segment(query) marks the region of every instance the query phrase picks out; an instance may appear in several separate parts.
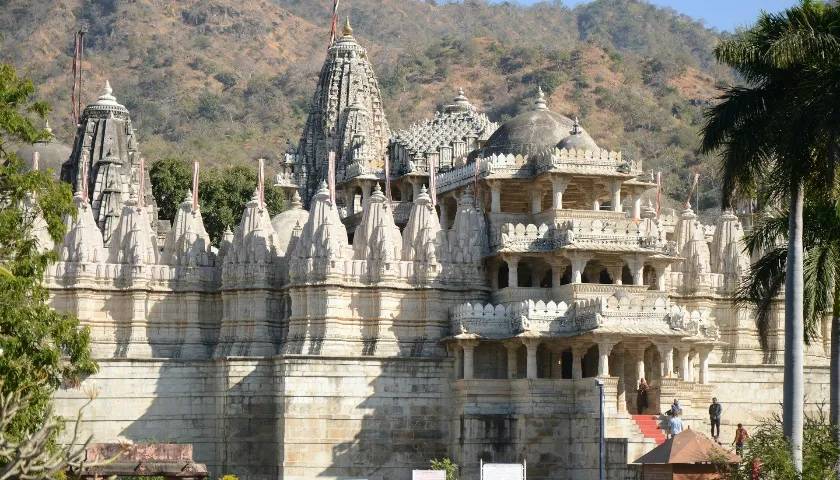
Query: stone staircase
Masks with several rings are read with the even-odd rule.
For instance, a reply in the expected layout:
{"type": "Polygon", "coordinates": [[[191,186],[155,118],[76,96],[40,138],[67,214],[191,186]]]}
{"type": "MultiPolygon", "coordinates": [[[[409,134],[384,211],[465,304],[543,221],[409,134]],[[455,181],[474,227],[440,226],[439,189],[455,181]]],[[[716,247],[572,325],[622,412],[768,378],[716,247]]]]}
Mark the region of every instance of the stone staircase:
{"type": "Polygon", "coordinates": [[[638,427],[644,437],[647,439],[653,440],[658,445],[663,443],[666,439],[665,435],[659,427],[659,419],[657,416],[649,414],[642,414],[640,415],[631,415],[634,422],[638,427]]]}

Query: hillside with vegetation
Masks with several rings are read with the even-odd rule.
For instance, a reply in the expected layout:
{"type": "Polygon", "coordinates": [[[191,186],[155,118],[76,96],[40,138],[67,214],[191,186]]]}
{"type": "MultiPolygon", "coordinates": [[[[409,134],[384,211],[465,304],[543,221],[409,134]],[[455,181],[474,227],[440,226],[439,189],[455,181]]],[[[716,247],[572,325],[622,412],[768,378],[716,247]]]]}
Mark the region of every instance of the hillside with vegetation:
{"type": "MultiPolygon", "coordinates": [[[[685,16],[635,0],[599,0],[570,9],[559,2],[545,2],[529,7],[472,0],[452,3],[410,0],[343,0],[340,13],[350,16],[358,41],[368,48],[379,78],[391,129],[403,128],[434,113],[434,109],[450,101],[459,86],[465,90],[472,102],[498,122],[511,117],[539,84],[548,94],[551,109],[578,118],[600,145],[644,161],[645,168],[663,170],[668,194],[673,200],[684,199],[691,171],[701,171],[702,207],[710,208],[717,204],[716,163],[697,154],[697,135],[704,106],[716,95],[718,85],[733,81],[729,72],[715,65],[711,52],[720,34],[685,16]]],[[[327,45],[331,0],[131,0],[57,0],[49,3],[8,0],[0,11],[0,61],[12,63],[39,86],[39,97],[55,106],[49,118],[60,140],[72,142],[70,111],[71,62],[74,29],[87,24],[84,101],[93,101],[106,78],[110,80],[118,100],[129,108],[148,161],[172,157],[215,165],[246,162],[260,156],[276,159],[288,139],[297,143],[327,45]]]]}

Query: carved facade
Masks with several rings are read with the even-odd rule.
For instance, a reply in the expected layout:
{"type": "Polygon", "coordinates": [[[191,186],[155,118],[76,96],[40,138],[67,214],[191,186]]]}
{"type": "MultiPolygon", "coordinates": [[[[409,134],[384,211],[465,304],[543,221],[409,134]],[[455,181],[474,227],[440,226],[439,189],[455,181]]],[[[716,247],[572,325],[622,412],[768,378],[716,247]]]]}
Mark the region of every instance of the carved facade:
{"type": "MultiPolygon", "coordinates": [[[[600,148],[577,121],[551,111],[541,91],[529,108],[499,127],[475,110],[463,94],[432,119],[391,137],[366,52],[347,31],[329,50],[299,147],[291,147],[278,169],[278,184],[294,192],[290,209],[271,219],[257,190],[234,229],[227,232],[218,248],[211,247],[197,203],[186,197],[160,249],[155,240],[155,206],[144,192],[136,140],[126,111],[109,92],[88,107],[62,178],[74,185],[77,217],[67,219],[68,231],[46,280],[55,308],[76,314],[90,329],[101,371],[85,382],[101,391],[83,425],[100,442],[118,438],[193,443],[197,460],[207,464],[214,476],[232,472],[244,479],[409,479],[411,468],[427,467],[429,459],[450,456],[474,479],[480,461],[528,461],[528,478],[595,479],[598,471],[597,378],[605,385],[609,479],[633,473],[632,461],[655,445],[636,424],[636,384],[643,377],[652,385],[647,414],[661,413],[674,397],[682,399],[688,425],[704,430],[707,403],[714,394],[724,403],[724,436],[739,422],[751,425],[774,411],[781,397],[781,324],[771,330],[769,350],[761,351],[751,312],[734,306],[730,298],[748,264],[739,217],[724,211],[714,225],[703,225],[688,205],[679,215],[658,215],[642,201],[656,187],[640,162],[600,148]],[[333,199],[326,182],[325,160],[330,149],[337,153],[338,191],[333,199]],[[383,164],[388,155],[392,171],[386,180],[383,164]],[[392,199],[381,185],[391,181],[392,199]]],[[[828,380],[824,343],[809,346],[809,403],[825,400],[828,380]]],[[[69,388],[58,393],[59,412],[71,417],[84,394],[69,388]]]]}

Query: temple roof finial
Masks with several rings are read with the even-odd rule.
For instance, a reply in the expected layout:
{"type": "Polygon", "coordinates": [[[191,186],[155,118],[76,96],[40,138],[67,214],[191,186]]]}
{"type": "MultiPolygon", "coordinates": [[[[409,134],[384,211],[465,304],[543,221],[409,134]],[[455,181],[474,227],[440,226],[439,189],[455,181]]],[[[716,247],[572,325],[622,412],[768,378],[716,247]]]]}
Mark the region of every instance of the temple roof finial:
{"type": "Polygon", "coordinates": [[[45,131],[52,136],[53,132],[48,119],[45,120],[44,129],[45,131]]]}
{"type": "Polygon", "coordinates": [[[113,90],[108,79],[107,79],[103,88],[102,93],[98,98],[96,103],[102,105],[117,105],[116,99],[113,94],[113,90]]]}
{"type": "Polygon", "coordinates": [[[350,23],[349,16],[347,16],[345,20],[345,23],[343,29],[343,36],[352,36],[353,32],[353,30],[350,23]]]}
{"type": "Polygon", "coordinates": [[[544,93],[541,87],[542,86],[538,86],[537,94],[537,98],[535,102],[535,108],[538,110],[543,110],[547,109],[547,104],[544,93]]]}
{"type": "Polygon", "coordinates": [[[573,126],[571,131],[569,132],[573,135],[577,135],[581,133],[580,123],[578,118],[579,117],[575,116],[573,126]]]}

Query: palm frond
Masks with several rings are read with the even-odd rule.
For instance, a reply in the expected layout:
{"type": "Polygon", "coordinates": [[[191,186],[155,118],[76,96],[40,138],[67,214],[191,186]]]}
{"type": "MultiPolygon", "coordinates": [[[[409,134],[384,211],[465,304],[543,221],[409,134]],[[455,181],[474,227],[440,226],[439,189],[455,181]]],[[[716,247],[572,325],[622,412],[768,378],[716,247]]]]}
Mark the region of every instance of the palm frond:
{"type": "Polygon", "coordinates": [[[761,258],[751,266],[749,275],[745,277],[735,294],[736,305],[754,308],[756,315],[756,324],[761,348],[765,350],[768,348],[768,340],[771,324],[774,300],[779,296],[785,280],[785,268],[787,256],[787,245],[769,251],[761,258]]]}

